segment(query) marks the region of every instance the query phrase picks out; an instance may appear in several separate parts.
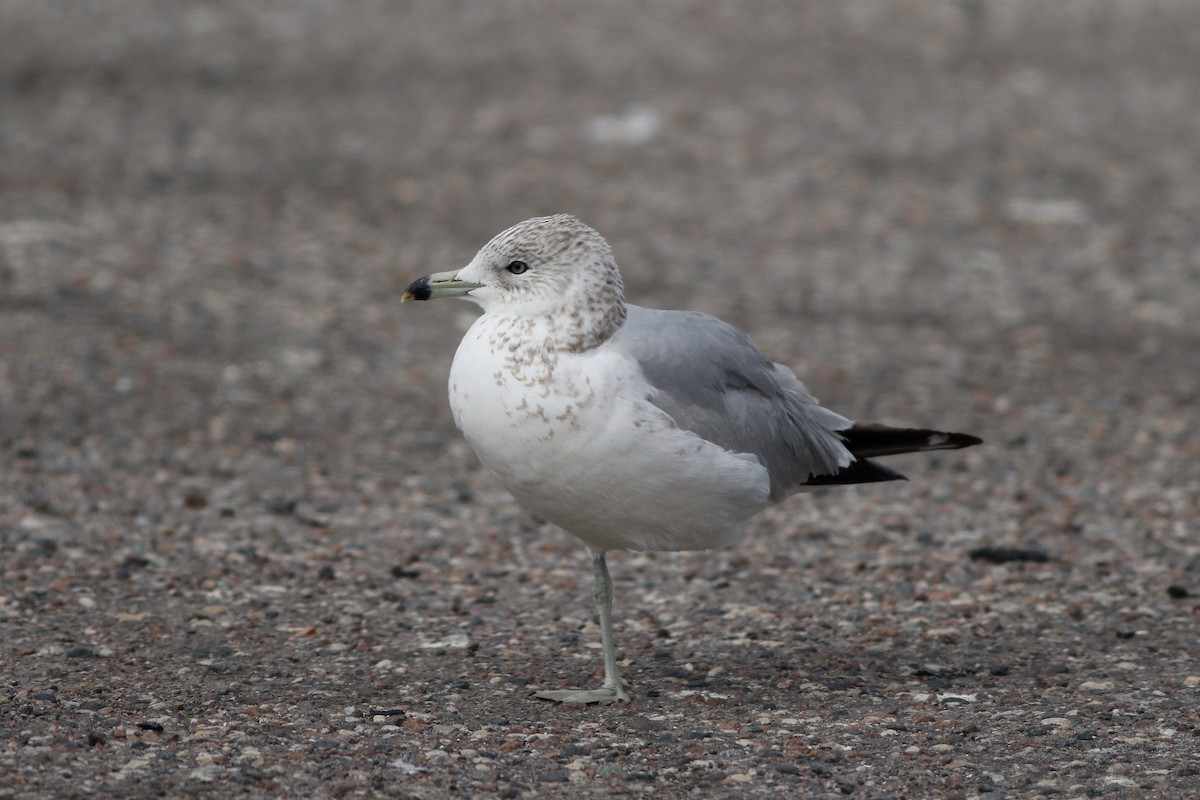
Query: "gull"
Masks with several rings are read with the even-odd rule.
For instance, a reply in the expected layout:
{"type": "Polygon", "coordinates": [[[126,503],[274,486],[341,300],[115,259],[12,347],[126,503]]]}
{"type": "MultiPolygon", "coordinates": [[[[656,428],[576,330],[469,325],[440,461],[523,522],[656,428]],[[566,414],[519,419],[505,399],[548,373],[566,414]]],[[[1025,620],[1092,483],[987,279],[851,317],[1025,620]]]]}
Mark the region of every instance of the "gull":
{"type": "Polygon", "coordinates": [[[903,475],[871,459],[895,454],[967,447],[982,441],[963,433],[858,424],[820,405],[789,368],[763,356],[744,333],[712,316],[694,312],[647,309],[626,302],[618,267],[606,239],[572,215],[563,214],[526,220],[493,237],[464,268],[423,276],[406,287],[401,302],[457,296],[475,302],[483,311],[460,342],[449,373],[449,400],[455,422],[481,462],[524,508],[582,540],[591,554],[605,676],[600,689],[540,691],[537,698],[574,703],[628,702],[628,684],[619,673],[612,631],[612,586],[605,555],[608,550],[669,551],[713,549],[733,544],[744,520],[793,494],[826,486],[905,479],[903,475]]]}

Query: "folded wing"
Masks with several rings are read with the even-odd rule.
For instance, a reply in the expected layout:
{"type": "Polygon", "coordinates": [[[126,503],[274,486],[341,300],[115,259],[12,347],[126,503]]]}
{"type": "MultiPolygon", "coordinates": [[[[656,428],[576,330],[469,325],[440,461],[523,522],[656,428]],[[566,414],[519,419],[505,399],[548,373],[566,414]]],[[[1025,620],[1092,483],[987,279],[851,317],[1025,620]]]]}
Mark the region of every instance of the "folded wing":
{"type": "Polygon", "coordinates": [[[730,451],[754,455],[767,469],[771,479],[771,498],[778,500],[805,487],[904,479],[900,473],[869,460],[873,457],[928,450],[961,448],[981,442],[974,436],[923,429],[907,429],[876,425],[860,425],[821,406],[789,369],[764,357],[742,332],[714,317],[693,312],[663,311],[629,306],[627,320],[609,344],[635,360],[651,388],[647,400],[671,417],[678,426],[730,451]]]}

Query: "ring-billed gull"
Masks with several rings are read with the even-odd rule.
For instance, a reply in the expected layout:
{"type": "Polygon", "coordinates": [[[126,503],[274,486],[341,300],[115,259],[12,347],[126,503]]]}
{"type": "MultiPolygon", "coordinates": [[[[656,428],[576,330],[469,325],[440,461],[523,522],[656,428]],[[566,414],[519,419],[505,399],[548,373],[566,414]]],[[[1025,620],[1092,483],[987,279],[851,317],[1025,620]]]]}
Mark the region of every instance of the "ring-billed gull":
{"type": "Polygon", "coordinates": [[[820,405],[789,368],[765,358],[739,329],[701,313],[645,309],[625,302],[622,280],[608,243],[594,230],[569,214],[529,219],[495,236],[465,268],[420,277],[404,291],[401,302],[455,296],[475,301],[484,311],[463,337],[449,373],[449,398],[455,421],[480,460],[528,511],[555,523],[585,543],[591,553],[604,659],[604,682],[600,689],[537,692],[538,698],[581,703],[627,701],[627,683],[618,672],[611,623],[612,586],[604,556],[607,550],[703,550],[733,543],[741,523],[770,504],[798,492],[823,486],[904,479],[901,474],[869,459],[879,456],[971,446],[982,440],[966,434],[858,424],[820,405]]]}

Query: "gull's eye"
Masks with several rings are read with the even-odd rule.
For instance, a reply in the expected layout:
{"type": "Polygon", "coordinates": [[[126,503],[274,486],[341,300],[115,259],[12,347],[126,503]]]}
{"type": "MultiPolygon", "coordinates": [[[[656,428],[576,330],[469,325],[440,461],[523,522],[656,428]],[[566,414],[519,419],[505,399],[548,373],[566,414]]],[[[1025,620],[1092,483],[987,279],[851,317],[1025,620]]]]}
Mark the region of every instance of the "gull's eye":
{"type": "Polygon", "coordinates": [[[507,265],[506,270],[515,275],[519,275],[525,273],[529,268],[528,264],[519,260],[515,260],[507,265]]]}

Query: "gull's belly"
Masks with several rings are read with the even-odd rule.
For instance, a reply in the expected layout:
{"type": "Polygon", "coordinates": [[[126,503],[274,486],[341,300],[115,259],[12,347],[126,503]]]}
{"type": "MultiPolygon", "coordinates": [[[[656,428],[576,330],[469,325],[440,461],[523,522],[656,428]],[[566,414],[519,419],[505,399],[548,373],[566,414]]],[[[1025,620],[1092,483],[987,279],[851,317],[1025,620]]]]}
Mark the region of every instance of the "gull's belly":
{"type": "Polygon", "coordinates": [[[752,457],[734,454],[678,428],[663,412],[648,403],[636,364],[603,350],[524,362],[496,352],[492,337],[467,335],[455,358],[450,377],[450,402],[459,428],[482,462],[528,511],[554,522],[596,549],[626,548],[644,550],[707,549],[732,542],[738,524],[768,504],[769,480],[765,468],[752,457]]]}

